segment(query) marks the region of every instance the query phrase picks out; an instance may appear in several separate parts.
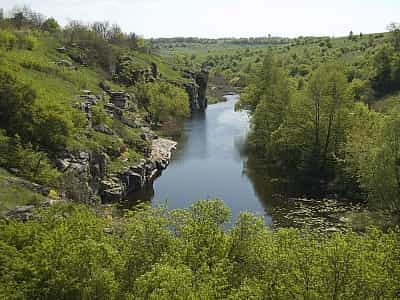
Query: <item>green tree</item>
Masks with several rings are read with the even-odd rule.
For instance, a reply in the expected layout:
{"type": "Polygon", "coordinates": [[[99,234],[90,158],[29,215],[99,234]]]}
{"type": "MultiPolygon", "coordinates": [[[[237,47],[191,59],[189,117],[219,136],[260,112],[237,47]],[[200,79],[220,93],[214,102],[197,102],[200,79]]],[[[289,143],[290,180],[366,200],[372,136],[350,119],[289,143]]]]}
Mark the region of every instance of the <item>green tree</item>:
{"type": "Polygon", "coordinates": [[[174,120],[189,116],[190,112],[188,95],[185,91],[171,84],[163,82],[156,82],[154,83],[145,83],[139,84],[136,88],[140,104],[148,111],[152,118],[156,123],[165,122],[170,120],[174,120]]]}
{"type": "Polygon", "coordinates": [[[324,167],[330,153],[337,155],[344,138],[343,124],[345,116],[346,110],[350,105],[347,93],[347,82],[343,70],[337,65],[323,65],[312,74],[309,84],[309,93],[313,103],[314,127],[314,134],[315,138],[314,143],[315,150],[314,155],[321,160],[321,167],[324,167]]]}
{"type": "Polygon", "coordinates": [[[48,18],[42,25],[42,30],[52,33],[54,33],[59,32],[61,28],[57,21],[53,18],[48,18]]]}
{"type": "Polygon", "coordinates": [[[252,127],[252,132],[250,138],[251,142],[264,153],[268,153],[271,147],[272,139],[274,133],[281,125],[284,122],[291,95],[291,84],[287,75],[280,67],[272,55],[268,54],[265,58],[262,67],[257,71],[255,76],[250,80],[250,84],[241,95],[241,99],[239,103],[239,107],[248,108],[253,112],[252,127]]]}
{"type": "Polygon", "coordinates": [[[12,136],[17,134],[20,135],[23,141],[27,141],[31,138],[33,130],[33,112],[32,114],[33,107],[36,97],[35,91],[27,85],[17,81],[16,77],[9,73],[8,72],[0,71],[0,127],[6,129],[8,135],[12,136]]]}
{"type": "Polygon", "coordinates": [[[398,132],[400,124],[399,119],[399,113],[396,108],[389,116],[384,116],[369,110],[365,106],[358,104],[354,113],[353,123],[348,133],[348,142],[346,146],[347,159],[354,174],[357,174],[360,184],[368,193],[371,206],[383,208],[388,208],[392,210],[399,210],[400,206],[400,138],[398,132]]]}
{"type": "Polygon", "coordinates": [[[390,30],[391,36],[391,41],[393,46],[396,51],[400,51],[400,24],[396,23],[391,23],[388,27],[389,32],[390,30]]]}
{"type": "Polygon", "coordinates": [[[374,67],[375,73],[372,79],[372,85],[375,90],[382,95],[388,93],[392,90],[392,78],[391,63],[393,52],[393,47],[386,45],[380,47],[374,57],[373,63],[374,67]]]}

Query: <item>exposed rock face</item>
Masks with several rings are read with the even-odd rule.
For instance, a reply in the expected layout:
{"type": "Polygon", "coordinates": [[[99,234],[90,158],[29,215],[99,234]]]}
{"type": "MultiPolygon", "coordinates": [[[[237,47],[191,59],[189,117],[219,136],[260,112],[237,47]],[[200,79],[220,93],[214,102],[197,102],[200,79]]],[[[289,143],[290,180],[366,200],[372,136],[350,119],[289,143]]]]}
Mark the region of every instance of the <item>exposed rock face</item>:
{"type": "Polygon", "coordinates": [[[119,57],[116,66],[114,78],[117,81],[126,85],[134,85],[140,81],[148,82],[152,81],[159,76],[158,71],[158,66],[154,63],[147,67],[145,66],[140,66],[140,64],[135,57],[127,55],[122,55],[124,56],[119,57]]]}
{"type": "Polygon", "coordinates": [[[205,110],[206,106],[207,108],[207,103],[206,92],[208,81],[208,72],[206,71],[202,71],[196,75],[196,82],[198,85],[199,86],[198,91],[198,106],[200,110],[205,110]]]}
{"type": "Polygon", "coordinates": [[[123,109],[128,109],[131,98],[131,97],[128,93],[122,92],[110,92],[110,96],[111,96],[110,102],[116,106],[117,107],[123,109]]]}
{"type": "Polygon", "coordinates": [[[13,210],[7,213],[6,217],[14,219],[20,221],[25,222],[32,219],[33,217],[33,212],[35,208],[35,206],[33,205],[30,205],[26,206],[18,206],[13,210]]]}
{"type": "Polygon", "coordinates": [[[107,174],[107,164],[108,158],[106,154],[102,153],[74,152],[66,152],[60,155],[56,162],[58,169],[65,174],[67,174],[64,184],[69,187],[68,192],[62,196],[65,198],[70,198],[86,204],[93,204],[97,195],[101,196],[103,202],[108,203],[121,201],[130,193],[140,190],[144,185],[153,181],[168,165],[171,158],[171,153],[176,148],[177,142],[163,138],[159,138],[154,134],[148,132],[146,137],[152,140],[151,152],[147,159],[143,159],[139,164],[130,167],[117,173],[111,174],[107,174]]]}
{"type": "Polygon", "coordinates": [[[146,184],[151,182],[168,166],[171,156],[172,151],[176,148],[177,142],[162,138],[153,139],[151,154],[149,159],[141,161],[138,165],[132,166],[128,169],[106,179],[101,182],[102,188],[101,194],[103,202],[115,202],[120,201],[129,194],[139,190],[146,184]]]}
{"type": "Polygon", "coordinates": [[[184,84],[184,87],[189,97],[189,103],[190,109],[191,111],[195,111],[197,109],[198,97],[198,85],[195,83],[194,82],[190,83],[184,84]]]}
{"type": "Polygon", "coordinates": [[[64,185],[69,187],[69,192],[72,195],[64,195],[65,198],[71,198],[87,204],[92,204],[94,201],[95,195],[98,194],[101,180],[106,176],[107,164],[107,155],[103,153],[91,153],[81,151],[77,152],[66,152],[59,156],[59,157],[56,161],[56,165],[59,170],[70,176],[65,176],[65,180],[64,185]]]}
{"type": "Polygon", "coordinates": [[[86,115],[88,122],[88,127],[91,128],[92,126],[92,106],[97,104],[97,102],[101,99],[97,96],[91,93],[91,91],[87,90],[83,90],[82,89],[80,97],[79,95],[79,101],[76,105],[76,107],[86,114],[86,115]]]}
{"type": "Polygon", "coordinates": [[[152,75],[154,78],[158,78],[159,76],[157,64],[156,65],[153,61],[153,63],[151,63],[151,67],[152,75]]]}
{"type": "Polygon", "coordinates": [[[112,118],[116,118],[121,119],[123,115],[123,110],[116,106],[116,105],[112,103],[108,103],[104,105],[105,110],[112,118]]]}
{"type": "Polygon", "coordinates": [[[208,72],[203,70],[201,72],[195,73],[187,71],[184,75],[191,81],[184,84],[183,87],[188,94],[189,98],[189,103],[191,111],[200,110],[205,110],[207,106],[207,102],[206,93],[208,81],[208,72]]]}
{"type": "Polygon", "coordinates": [[[93,129],[97,131],[108,135],[112,135],[114,134],[112,129],[107,126],[108,125],[102,124],[98,124],[100,125],[96,125],[93,129]]]}
{"type": "Polygon", "coordinates": [[[63,47],[59,47],[55,49],[60,53],[65,53],[66,51],[66,50],[65,46],[61,46],[63,47]]]}

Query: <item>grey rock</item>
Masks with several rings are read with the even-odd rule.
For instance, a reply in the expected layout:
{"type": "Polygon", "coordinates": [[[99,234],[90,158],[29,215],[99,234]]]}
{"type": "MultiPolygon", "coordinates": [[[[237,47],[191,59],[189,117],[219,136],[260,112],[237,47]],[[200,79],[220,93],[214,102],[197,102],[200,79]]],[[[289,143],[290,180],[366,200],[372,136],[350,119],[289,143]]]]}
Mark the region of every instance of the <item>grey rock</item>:
{"type": "Polygon", "coordinates": [[[67,60],[63,59],[65,60],[61,60],[57,62],[57,65],[67,67],[73,67],[73,63],[71,61],[67,60]]]}
{"type": "Polygon", "coordinates": [[[109,203],[114,203],[119,202],[123,199],[123,195],[124,196],[122,187],[117,187],[103,191],[102,200],[104,204],[104,202],[109,203]]]}
{"type": "Polygon", "coordinates": [[[94,127],[94,131],[95,130],[102,133],[109,135],[113,135],[114,134],[113,130],[106,125],[104,124],[99,124],[94,127]]]}
{"type": "Polygon", "coordinates": [[[66,171],[68,168],[70,164],[69,160],[65,159],[57,159],[56,162],[56,167],[62,172],[66,171]]]}
{"type": "Polygon", "coordinates": [[[33,218],[33,211],[35,208],[35,206],[31,205],[27,205],[29,206],[17,206],[15,209],[8,212],[6,216],[17,220],[20,221],[25,222],[33,218]]]}
{"type": "Polygon", "coordinates": [[[61,47],[56,48],[56,50],[60,53],[65,53],[66,52],[66,48],[63,46],[61,47]]]}

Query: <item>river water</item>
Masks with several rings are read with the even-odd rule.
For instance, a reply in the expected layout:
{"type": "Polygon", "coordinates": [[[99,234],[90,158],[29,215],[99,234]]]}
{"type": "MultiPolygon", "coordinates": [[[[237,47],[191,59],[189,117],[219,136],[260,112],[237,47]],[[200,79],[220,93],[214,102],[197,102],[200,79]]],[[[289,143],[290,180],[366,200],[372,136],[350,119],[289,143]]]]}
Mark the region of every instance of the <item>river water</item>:
{"type": "Polygon", "coordinates": [[[197,200],[221,198],[231,210],[234,217],[242,211],[249,211],[255,214],[265,216],[266,223],[271,223],[271,218],[266,212],[262,202],[256,194],[252,182],[246,174],[246,157],[242,150],[246,142],[249,126],[249,115],[243,111],[235,112],[234,107],[239,98],[237,95],[228,95],[225,102],[210,105],[205,112],[195,112],[190,119],[185,122],[181,139],[168,167],[154,182],[152,186],[146,187],[142,192],[132,195],[131,199],[151,200],[153,204],[166,204],[170,209],[188,207],[197,200]]]}
{"type": "Polygon", "coordinates": [[[332,216],[338,209],[342,211],[349,209],[331,201],[321,203],[305,199],[293,202],[287,201],[280,185],[278,193],[273,178],[258,162],[248,163],[255,160],[250,158],[243,152],[249,130],[249,115],[244,111],[235,111],[234,106],[239,99],[239,95],[228,95],[225,102],[210,105],[205,112],[197,112],[184,124],[182,136],[179,141],[178,148],[174,153],[169,166],[153,184],[146,187],[141,191],[130,196],[130,202],[135,203],[139,200],[150,201],[153,205],[166,204],[169,209],[186,208],[196,201],[202,199],[222,199],[230,209],[234,218],[242,211],[248,211],[264,217],[265,223],[278,227],[285,227],[289,226],[300,227],[306,226],[330,228],[338,223],[332,220],[332,216]],[[324,211],[325,215],[319,212],[324,211]]]}

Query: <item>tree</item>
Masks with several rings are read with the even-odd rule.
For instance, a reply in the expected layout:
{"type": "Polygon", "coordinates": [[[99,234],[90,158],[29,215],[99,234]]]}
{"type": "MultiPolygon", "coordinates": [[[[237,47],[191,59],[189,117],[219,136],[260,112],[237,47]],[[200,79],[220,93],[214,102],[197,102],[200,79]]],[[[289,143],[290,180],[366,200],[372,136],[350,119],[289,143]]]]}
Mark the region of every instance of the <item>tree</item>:
{"type": "Polygon", "coordinates": [[[393,87],[392,76],[392,63],[393,47],[386,45],[379,48],[375,55],[373,59],[374,73],[372,80],[372,87],[376,90],[378,94],[383,95],[392,91],[393,87]]]}
{"type": "Polygon", "coordinates": [[[42,30],[47,31],[51,33],[55,33],[60,31],[60,26],[57,21],[53,18],[48,18],[42,25],[42,30]]]}
{"type": "Polygon", "coordinates": [[[388,208],[395,211],[400,210],[400,138],[399,133],[400,125],[399,118],[400,114],[398,109],[394,109],[387,117],[373,111],[369,111],[367,107],[359,103],[354,112],[352,125],[348,131],[348,141],[345,148],[348,164],[354,174],[356,174],[362,188],[368,192],[368,197],[371,207],[388,208]]]}
{"type": "Polygon", "coordinates": [[[354,36],[353,31],[350,31],[348,38],[349,40],[353,40],[354,38],[354,36]]]}
{"type": "Polygon", "coordinates": [[[142,105],[147,109],[155,123],[163,122],[189,116],[190,113],[189,108],[189,101],[187,93],[183,90],[168,83],[160,82],[162,83],[148,83],[144,85],[144,95],[142,95],[141,100],[142,105]]]}
{"type": "Polygon", "coordinates": [[[100,37],[105,40],[107,39],[108,33],[110,29],[110,26],[108,22],[96,22],[92,24],[92,30],[100,37]]]}
{"type": "Polygon", "coordinates": [[[285,119],[288,106],[290,101],[291,91],[291,86],[287,75],[278,65],[274,57],[269,53],[265,58],[262,67],[257,71],[255,76],[250,79],[250,83],[241,96],[239,107],[248,108],[253,112],[252,127],[252,132],[250,136],[251,143],[262,152],[266,153],[270,153],[272,148],[272,139],[275,131],[281,126],[285,119]]]}
{"type": "Polygon", "coordinates": [[[391,37],[391,41],[393,46],[396,51],[400,51],[400,24],[396,23],[391,23],[388,27],[389,32],[390,30],[391,37]]]}
{"type": "Polygon", "coordinates": [[[36,92],[30,87],[22,83],[18,82],[16,78],[8,72],[0,71],[0,127],[6,129],[8,135],[12,136],[18,134],[25,141],[30,140],[33,130],[33,107],[36,97],[36,92]]]}

